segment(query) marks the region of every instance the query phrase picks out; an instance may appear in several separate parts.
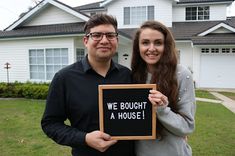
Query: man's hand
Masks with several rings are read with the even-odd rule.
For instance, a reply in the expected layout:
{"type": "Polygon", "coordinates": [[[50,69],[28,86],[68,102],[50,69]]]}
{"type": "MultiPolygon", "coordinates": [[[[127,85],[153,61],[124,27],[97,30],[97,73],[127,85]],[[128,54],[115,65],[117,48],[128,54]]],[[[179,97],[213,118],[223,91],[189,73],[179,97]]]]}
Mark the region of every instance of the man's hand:
{"type": "Polygon", "coordinates": [[[117,140],[111,140],[111,136],[107,134],[100,131],[92,131],[94,132],[87,133],[85,139],[86,142],[88,146],[89,146],[101,152],[104,152],[105,151],[111,146],[117,142],[117,140]]]}

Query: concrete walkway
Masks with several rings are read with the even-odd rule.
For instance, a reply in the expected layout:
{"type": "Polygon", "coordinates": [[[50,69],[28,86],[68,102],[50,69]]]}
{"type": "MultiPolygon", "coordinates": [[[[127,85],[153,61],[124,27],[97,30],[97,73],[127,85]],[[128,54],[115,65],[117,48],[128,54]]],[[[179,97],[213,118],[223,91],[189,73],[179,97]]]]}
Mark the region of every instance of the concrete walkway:
{"type": "Polygon", "coordinates": [[[210,93],[219,99],[221,100],[206,99],[202,98],[196,98],[196,100],[200,101],[209,102],[216,103],[220,103],[228,109],[234,113],[235,113],[235,101],[223,95],[218,93],[219,92],[210,91],[210,93]]]}

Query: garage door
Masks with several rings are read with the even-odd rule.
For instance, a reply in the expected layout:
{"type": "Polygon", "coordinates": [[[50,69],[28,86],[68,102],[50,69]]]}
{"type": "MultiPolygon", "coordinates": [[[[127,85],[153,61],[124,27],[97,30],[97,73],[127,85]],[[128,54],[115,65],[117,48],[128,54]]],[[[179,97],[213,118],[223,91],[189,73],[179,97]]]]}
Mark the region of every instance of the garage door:
{"type": "Polygon", "coordinates": [[[209,53],[211,54],[201,54],[201,58],[200,77],[200,87],[205,88],[235,88],[235,54],[221,54],[223,53],[217,54],[213,54],[209,53]]]}

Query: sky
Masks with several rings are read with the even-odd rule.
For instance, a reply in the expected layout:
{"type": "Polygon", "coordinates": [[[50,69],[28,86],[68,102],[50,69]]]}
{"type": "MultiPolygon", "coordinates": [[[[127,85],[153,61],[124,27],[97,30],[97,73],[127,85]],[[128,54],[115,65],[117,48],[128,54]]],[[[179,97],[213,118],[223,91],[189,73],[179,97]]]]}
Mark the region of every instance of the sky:
{"type": "MultiPolygon", "coordinates": [[[[39,0],[1,0],[0,7],[0,30],[2,30],[6,28],[10,25],[15,21],[17,20],[19,16],[22,12],[26,12],[31,5],[31,7],[35,6],[35,1],[41,1],[39,0]]],[[[90,3],[102,1],[103,0],[58,0],[72,7],[78,6],[90,3]]],[[[233,2],[233,6],[228,9],[227,14],[229,16],[235,16],[235,2],[233,2]]]]}

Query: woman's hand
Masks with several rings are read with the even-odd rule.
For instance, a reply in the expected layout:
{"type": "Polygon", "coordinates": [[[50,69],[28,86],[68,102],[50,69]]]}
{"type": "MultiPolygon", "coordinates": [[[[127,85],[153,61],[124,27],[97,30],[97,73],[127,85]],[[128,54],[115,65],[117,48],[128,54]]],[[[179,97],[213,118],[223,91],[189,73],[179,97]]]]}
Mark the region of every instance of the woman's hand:
{"type": "Polygon", "coordinates": [[[154,107],[162,106],[166,106],[165,107],[169,104],[168,98],[160,92],[156,90],[150,90],[150,93],[148,98],[154,107]]]}

